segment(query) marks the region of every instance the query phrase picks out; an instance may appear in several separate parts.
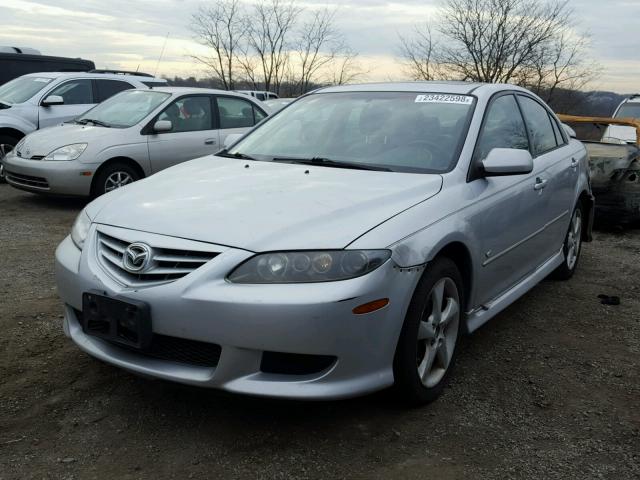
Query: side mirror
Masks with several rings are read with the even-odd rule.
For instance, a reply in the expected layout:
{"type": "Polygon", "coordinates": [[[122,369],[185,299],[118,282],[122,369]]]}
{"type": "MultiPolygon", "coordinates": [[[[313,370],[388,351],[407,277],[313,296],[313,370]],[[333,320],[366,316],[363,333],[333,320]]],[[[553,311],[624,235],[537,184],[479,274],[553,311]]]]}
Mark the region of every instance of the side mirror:
{"type": "Polygon", "coordinates": [[[231,146],[239,140],[243,135],[244,134],[228,134],[225,138],[223,144],[223,148],[227,148],[231,146]]]}
{"type": "Polygon", "coordinates": [[[485,176],[494,176],[517,175],[530,173],[533,169],[533,160],[530,152],[526,150],[505,148],[494,148],[482,162],[485,176]]]}
{"type": "Polygon", "coordinates": [[[576,139],[577,137],[575,130],[568,125],[564,123],[562,123],[562,126],[565,131],[570,138],[576,139]]]}
{"type": "Polygon", "coordinates": [[[50,95],[43,100],[41,104],[43,106],[47,106],[62,105],[64,104],[64,100],[62,96],[54,95],[50,95]]]}
{"type": "Polygon", "coordinates": [[[156,121],[153,127],[154,132],[160,133],[163,132],[168,132],[172,131],[173,127],[172,122],[169,120],[158,120],[160,121],[156,121]]]}

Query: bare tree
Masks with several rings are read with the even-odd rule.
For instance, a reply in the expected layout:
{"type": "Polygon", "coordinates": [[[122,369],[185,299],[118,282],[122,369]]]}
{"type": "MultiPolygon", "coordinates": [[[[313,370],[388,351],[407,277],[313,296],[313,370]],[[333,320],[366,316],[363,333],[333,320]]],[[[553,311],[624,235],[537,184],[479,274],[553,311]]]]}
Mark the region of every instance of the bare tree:
{"type": "Polygon", "coordinates": [[[245,24],[238,0],[223,0],[210,7],[201,6],[192,17],[192,27],[198,40],[213,51],[211,56],[191,56],[195,59],[210,68],[216,77],[220,79],[225,89],[234,89],[235,61],[245,36],[245,24]]]}
{"type": "Polygon", "coordinates": [[[368,72],[363,69],[358,61],[358,54],[348,48],[343,52],[334,58],[333,65],[334,68],[331,83],[334,85],[342,85],[354,82],[364,75],[368,72]]]}
{"type": "Polygon", "coordinates": [[[538,92],[552,93],[558,88],[579,88],[592,79],[594,70],[586,55],[588,43],[587,37],[577,34],[573,28],[571,11],[566,0],[446,0],[434,22],[439,35],[437,43],[433,41],[429,26],[417,28],[412,37],[400,37],[400,53],[412,76],[419,79],[450,78],[482,82],[497,82],[514,83],[529,87],[538,92]]]}
{"type": "Polygon", "coordinates": [[[337,55],[346,50],[342,38],[334,27],[336,11],[326,8],[314,12],[309,20],[301,25],[297,36],[294,57],[297,62],[294,80],[297,86],[298,93],[301,94],[309,90],[311,83],[321,81],[319,76],[327,66],[333,63],[337,55]]]}
{"type": "Polygon", "coordinates": [[[438,65],[434,58],[434,50],[435,44],[432,34],[430,25],[427,23],[421,26],[415,26],[411,36],[407,36],[399,35],[400,45],[400,54],[405,65],[405,68],[413,80],[433,80],[438,77],[437,69],[438,65]]]}
{"type": "Polygon", "coordinates": [[[292,0],[264,0],[254,6],[251,17],[251,22],[247,23],[248,31],[248,41],[254,55],[256,55],[261,69],[263,83],[266,90],[274,89],[278,92],[289,62],[289,34],[294,27],[301,10],[292,0]]]}

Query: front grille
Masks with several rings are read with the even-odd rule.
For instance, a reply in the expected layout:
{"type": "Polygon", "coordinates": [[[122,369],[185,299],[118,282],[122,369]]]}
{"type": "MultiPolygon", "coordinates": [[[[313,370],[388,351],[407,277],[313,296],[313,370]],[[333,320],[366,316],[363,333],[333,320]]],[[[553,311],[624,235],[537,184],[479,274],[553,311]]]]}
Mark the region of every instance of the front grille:
{"type": "MultiPolygon", "coordinates": [[[[205,367],[217,367],[221,353],[221,346],[217,344],[192,340],[176,337],[157,334],[154,334],[149,348],[145,350],[140,350],[115,342],[104,340],[113,346],[145,356],[173,362],[205,367]]],[[[74,312],[79,323],[82,325],[84,320],[82,312],[74,309],[74,312]]]]}
{"type": "Polygon", "coordinates": [[[30,160],[42,160],[44,157],[44,155],[35,155],[31,156],[30,160]]]}
{"type": "Polygon", "coordinates": [[[125,269],[123,263],[123,255],[130,242],[108,235],[102,232],[98,232],[98,238],[97,255],[102,267],[119,281],[127,286],[142,287],[153,286],[174,281],[187,275],[217,256],[219,252],[213,252],[160,248],[152,246],[151,260],[148,267],[141,273],[132,273],[125,269]]]}
{"type": "Polygon", "coordinates": [[[49,186],[48,182],[45,178],[32,176],[21,174],[6,170],[6,179],[11,183],[20,186],[38,189],[43,190],[49,190],[49,186]]]}
{"type": "Polygon", "coordinates": [[[221,346],[216,344],[192,340],[169,336],[155,334],[149,349],[141,354],[159,359],[198,366],[209,367],[217,367],[221,353],[221,346]]]}

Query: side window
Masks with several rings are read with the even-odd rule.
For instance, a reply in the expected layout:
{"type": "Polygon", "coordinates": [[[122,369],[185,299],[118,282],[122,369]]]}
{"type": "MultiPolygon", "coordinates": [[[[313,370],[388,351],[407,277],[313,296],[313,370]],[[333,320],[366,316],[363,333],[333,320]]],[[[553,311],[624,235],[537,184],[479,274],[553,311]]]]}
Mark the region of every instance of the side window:
{"type": "Polygon", "coordinates": [[[497,148],[509,148],[527,150],[529,149],[529,144],[523,119],[515,99],[514,95],[504,95],[495,99],[489,106],[479,138],[474,156],[474,160],[484,160],[492,149],[497,148]]]}
{"type": "Polygon", "coordinates": [[[220,118],[219,124],[221,129],[251,127],[256,123],[254,119],[254,108],[251,102],[237,98],[227,97],[218,97],[217,99],[220,118]]]}
{"type": "Polygon", "coordinates": [[[172,122],[172,133],[208,130],[212,130],[212,113],[210,97],[206,96],[192,96],[178,99],[172,103],[159,115],[158,120],[168,120],[172,122]]]}
{"type": "Polygon", "coordinates": [[[255,123],[258,123],[268,116],[268,115],[255,106],[253,106],[254,111],[255,123]]]}
{"type": "Polygon", "coordinates": [[[532,142],[535,155],[541,155],[548,151],[553,149],[557,146],[556,139],[551,121],[547,110],[537,102],[529,97],[519,96],[519,99],[527,125],[532,142]]]}
{"type": "Polygon", "coordinates": [[[134,87],[128,83],[123,81],[113,80],[96,80],[97,94],[97,104],[124,90],[133,89],[134,87]]]}
{"type": "Polygon", "coordinates": [[[91,80],[85,79],[69,81],[53,89],[47,96],[56,95],[62,97],[65,105],[88,104],[94,103],[93,98],[92,87],[91,80]]]}
{"type": "Polygon", "coordinates": [[[564,145],[566,142],[562,134],[559,126],[557,121],[549,114],[550,121],[551,121],[554,132],[556,138],[556,142],[557,146],[564,145]]]}

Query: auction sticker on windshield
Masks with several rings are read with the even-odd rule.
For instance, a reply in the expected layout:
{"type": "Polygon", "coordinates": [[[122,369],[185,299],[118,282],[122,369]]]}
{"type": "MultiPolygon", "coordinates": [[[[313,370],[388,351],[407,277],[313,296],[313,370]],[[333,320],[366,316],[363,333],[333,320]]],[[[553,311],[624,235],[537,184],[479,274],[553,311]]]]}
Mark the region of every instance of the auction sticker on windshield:
{"type": "Polygon", "coordinates": [[[470,105],[473,101],[473,97],[464,95],[438,94],[423,94],[416,96],[415,103],[438,103],[459,104],[470,105]]]}

